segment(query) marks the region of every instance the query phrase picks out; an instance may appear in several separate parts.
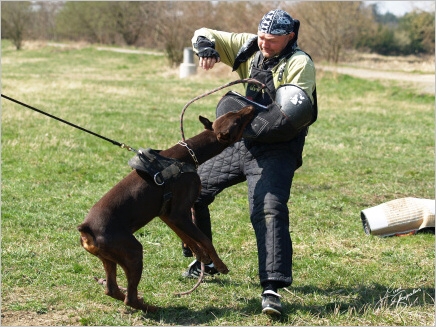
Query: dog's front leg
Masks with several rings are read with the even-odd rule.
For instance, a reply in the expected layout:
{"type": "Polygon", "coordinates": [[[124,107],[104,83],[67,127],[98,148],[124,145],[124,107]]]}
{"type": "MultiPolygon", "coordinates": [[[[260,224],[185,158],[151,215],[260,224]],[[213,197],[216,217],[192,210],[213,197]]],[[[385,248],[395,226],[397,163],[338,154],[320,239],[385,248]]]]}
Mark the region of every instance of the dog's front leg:
{"type": "Polygon", "coordinates": [[[186,234],[175,225],[173,223],[168,217],[162,216],[161,215],[161,220],[167,224],[179,237],[186,246],[189,247],[199,261],[205,262],[207,263],[211,261],[211,259],[209,256],[202,247],[197,244],[193,239],[186,234]]]}
{"type": "Polygon", "coordinates": [[[212,260],[216,269],[223,274],[227,274],[229,270],[219,257],[211,241],[210,240],[192,221],[191,213],[189,208],[189,211],[183,212],[178,212],[174,209],[168,217],[162,219],[169,227],[173,229],[182,240],[185,243],[190,247],[192,243],[201,249],[201,253],[205,253],[207,254],[205,259],[201,258],[200,261],[208,263],[207,262],[209,258],[212,260]]]}

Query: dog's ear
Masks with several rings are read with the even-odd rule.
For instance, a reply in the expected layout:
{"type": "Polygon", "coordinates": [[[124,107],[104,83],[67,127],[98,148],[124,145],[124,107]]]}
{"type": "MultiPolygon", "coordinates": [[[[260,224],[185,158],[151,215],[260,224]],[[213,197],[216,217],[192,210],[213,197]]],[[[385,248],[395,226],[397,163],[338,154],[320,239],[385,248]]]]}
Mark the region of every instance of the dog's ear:
{"type": "Polygon", "coordinates": [[[207,129],[213,131],[212,125],[213,123],[211,122],[206,118],[200,115],[199,118],[200,122],[204,125],[205,129],[207,129]]]}

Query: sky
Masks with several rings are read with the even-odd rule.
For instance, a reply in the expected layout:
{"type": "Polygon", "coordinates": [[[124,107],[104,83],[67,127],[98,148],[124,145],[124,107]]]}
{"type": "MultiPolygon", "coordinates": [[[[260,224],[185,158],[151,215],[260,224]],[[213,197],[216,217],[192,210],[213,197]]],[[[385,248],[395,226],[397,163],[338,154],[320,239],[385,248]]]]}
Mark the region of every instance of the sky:
{"type": "Polygon", "coordinates": [[[412,11],[413,9],[417,9],[430,10],[434,11],[435,7],[435,1],[364,1],[369,4],[377,3],[380,13],[384,14],[388,11],[397,16],[401,16],[408,12],[412,11]]]}

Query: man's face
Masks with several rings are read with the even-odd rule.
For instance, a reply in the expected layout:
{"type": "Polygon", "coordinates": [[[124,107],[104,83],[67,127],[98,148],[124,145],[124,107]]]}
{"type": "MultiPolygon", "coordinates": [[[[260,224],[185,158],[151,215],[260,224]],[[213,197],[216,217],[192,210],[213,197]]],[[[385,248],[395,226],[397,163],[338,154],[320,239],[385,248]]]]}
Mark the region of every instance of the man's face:
{"type": "Polygon", "coordinates": [[[286,46],[290,40],[294,37],[295,33],[291,32],[290,34],[284,35],[278,35],[266,34],[258,31],[258,45],[264,57],[268,59],[273,57],[279,54],[286,46]]]}

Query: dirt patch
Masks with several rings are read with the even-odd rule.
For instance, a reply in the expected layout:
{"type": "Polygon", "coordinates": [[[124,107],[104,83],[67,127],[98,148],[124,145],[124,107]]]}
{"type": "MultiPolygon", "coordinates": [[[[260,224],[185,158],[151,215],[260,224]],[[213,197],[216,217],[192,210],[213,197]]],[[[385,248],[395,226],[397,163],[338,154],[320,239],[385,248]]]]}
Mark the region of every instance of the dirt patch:
{"type": "Polygon", "coordinates": [[[318,69],[332,72],[340,74],[345,74],[365,79],[382,80],[393,80],[398,81],[402,84],[414,87],[420,92],[428,94],[435,94],[435,61],[433,56],[405,56],[401,57],[387,56],[383,56],[375,54],[351,53],[347,56],[348,60],[337,65],[317,65],[318,69]]]}
{"type": "MultiPolygon", "coordinates": [[[[23,50],[35,50],[47,47],[48,46],[59,48],[66,50],[77,50],[91,46],[89,43],[85,42],[74,42],[66,44],[60,43],[56,43],[40,40],[27,40],[23,42],[22,47],[23,50]]],[[[13,47],[12,44],[11,47],[13,47]]]]}
{"type": "Polygon", "coordinates": [[[377,70],[372,70],[361,68],[348,67],[340,66],[321,66],[317,68],[321,69],[319,70],[329,71],[340,74],[344,74],[353,76],[365,79],[374,80],[393,80],[401,82],[401,84],[414,87],[419,91],[423,93],[430,94],[435,94],[435,74],[421,74],[401,72],[397,72],[377,70]]]}
{"type": "Polygon", "coordinates": [[[44,312],[15,311],[2,311],[1,318],[1,326],[65,326],[70,325],[75,326],[79,325],[79,318],[76,312],[72,311],[56,310],[44,312]]]}
{"type": "Polygon", "coordinates": [[[418,56],[414,55],[404,56],[384,56],[376,54],[364,53],[351,52],[347,55],[347,59],[344,64],[351,66],[373,70],[393,71],[426,74],[435,74],[435,61],[434,56],[418,56]]]}

